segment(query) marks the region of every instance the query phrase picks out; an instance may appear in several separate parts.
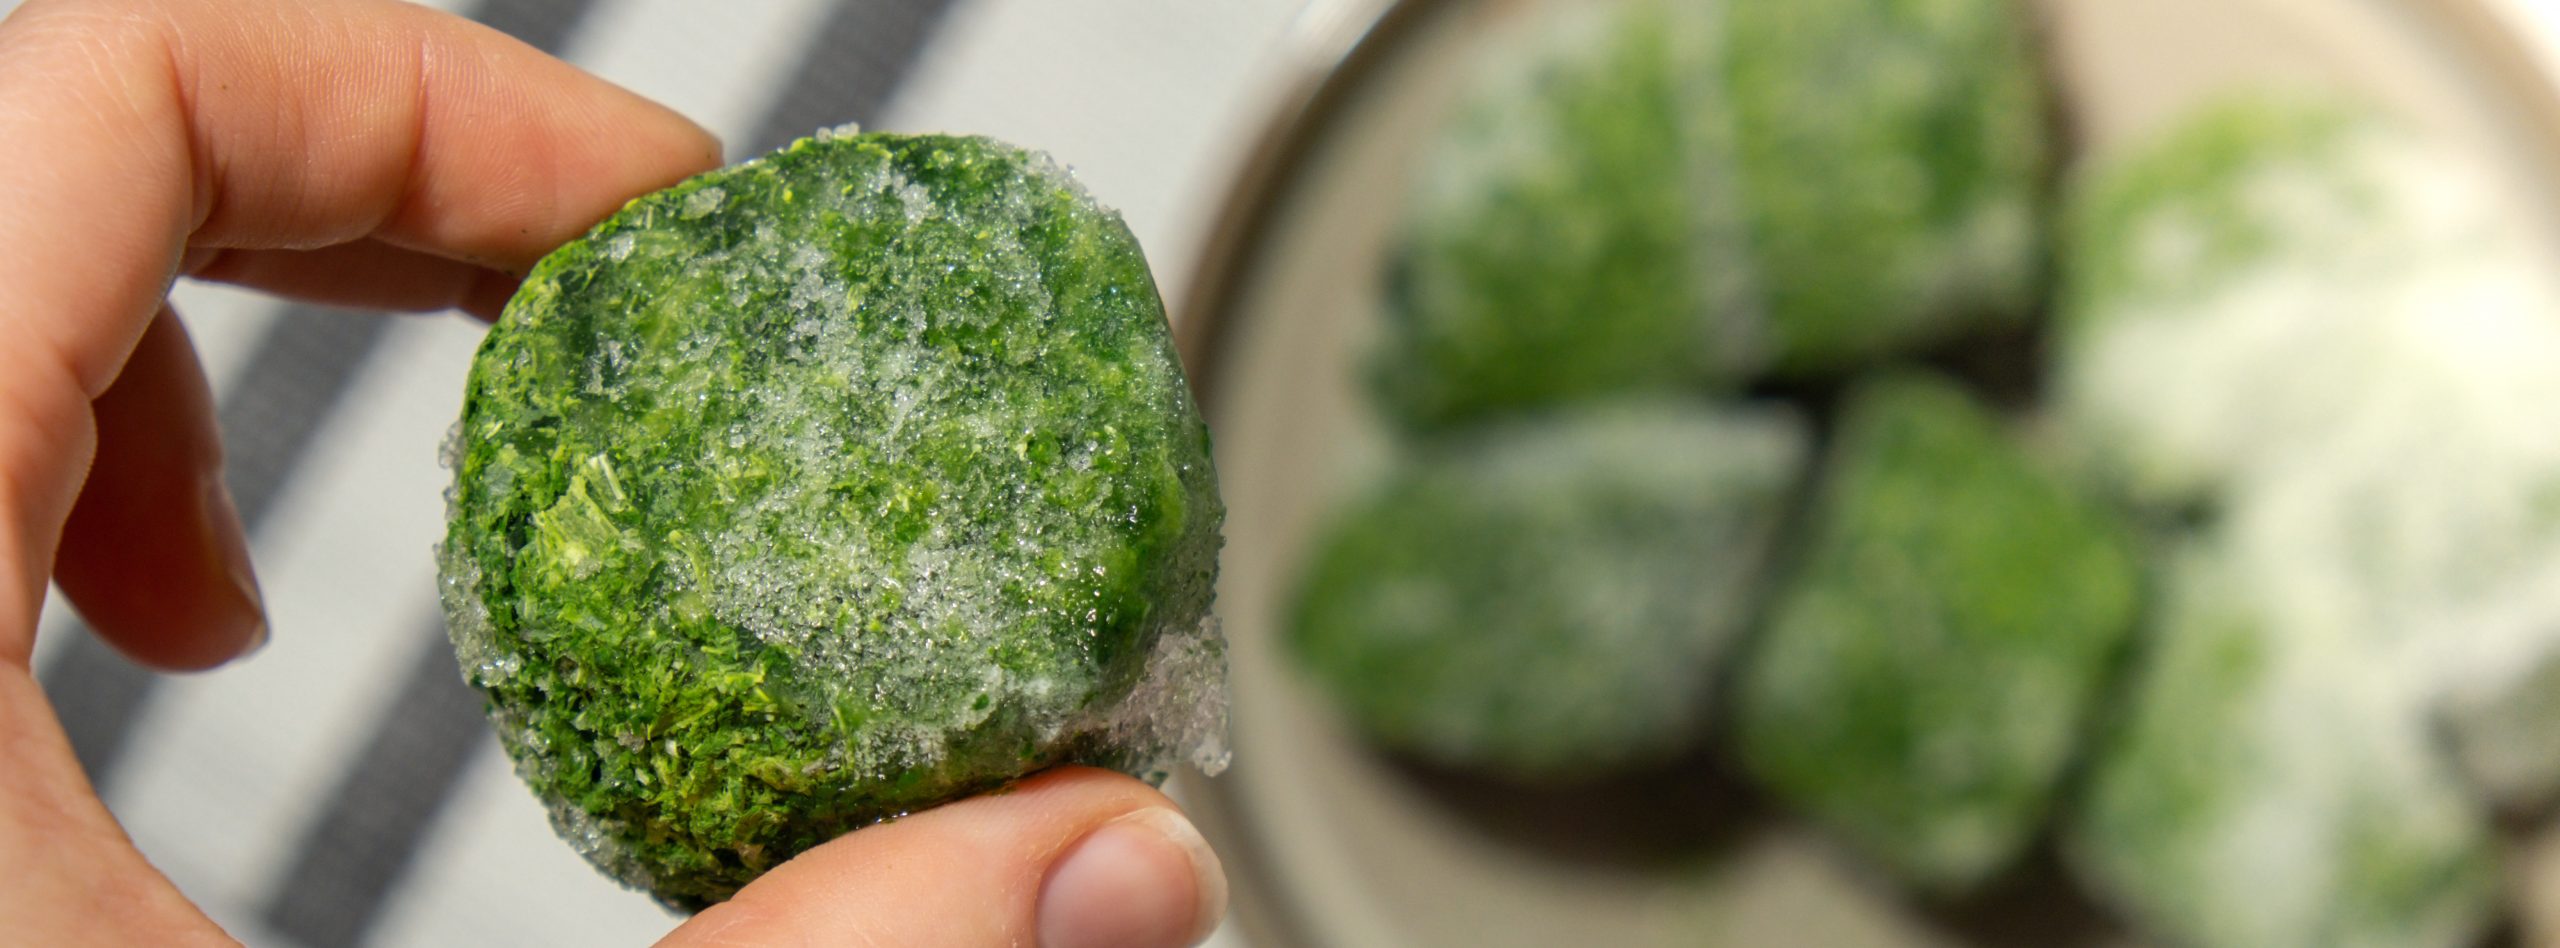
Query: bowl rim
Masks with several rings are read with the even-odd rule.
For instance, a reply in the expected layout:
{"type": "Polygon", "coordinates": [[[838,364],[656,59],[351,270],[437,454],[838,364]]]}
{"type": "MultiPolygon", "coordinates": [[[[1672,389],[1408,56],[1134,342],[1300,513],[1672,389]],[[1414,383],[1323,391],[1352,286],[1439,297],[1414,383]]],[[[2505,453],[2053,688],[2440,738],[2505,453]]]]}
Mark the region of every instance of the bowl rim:
{"type": "MultiPolygon", "coordinates": [[[[1258,276],[1264,252],[1274,240],[1288,209],[1282,199],[1302,184],[1309,158],[1326,143],[1367,83],[1443,12],[1480,0],[1359,0],[1323,23],[1312,8],[1302,18],[1313,27],[1297,33],[1267,113],[1230,175],[1172,321],[1174,341],[1197,409],[1214,421],[1223,367],[1232,354],[1239,301],[1258,276]]],[[[2532,0],[2389,0],[2441,22],[2491,84],[2510,93],[2526,148],[2555,159],[2543,174],[2560,187],[2560,54],[2545,59],[2523,35],[2515,7],[2532,0]]],[[[1304,893],[1277,870],[1259,826],[1244,817],[1232,780],[1186,779],[1184,803],[1219,843],[1232,894],[1229,928],[1254,948],[1295,948],[1320,945],[1308,923],[1304,893]]]]}

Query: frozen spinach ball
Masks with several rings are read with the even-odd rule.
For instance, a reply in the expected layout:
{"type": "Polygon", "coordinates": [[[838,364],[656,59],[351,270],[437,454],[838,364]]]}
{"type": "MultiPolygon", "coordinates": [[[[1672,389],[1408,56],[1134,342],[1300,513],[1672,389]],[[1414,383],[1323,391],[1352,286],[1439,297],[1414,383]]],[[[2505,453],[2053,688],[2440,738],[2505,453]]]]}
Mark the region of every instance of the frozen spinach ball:
{"type": "Polygon", "coordinates": [[[1190,400],[1146,263],[1125,225],[1043,157],[982,138],[831,133],[639,199],[535,268],[476,356],[458,429],[450,526],[441,554],[450,629],[466,678],[484,692],[501,740],[566,837],[608,874],[685,908],[721,900],[774,864],[841,833],[1072,760],[1154,775],[1216,723],[1217,710],[1185,703],[1221,676],[1221,645],[1205,627],[1222,519],[1204,428],[1190,400]]]}
{"type": "Polygon", "coordinates": [[[1704,730],[1720,662],[1750,616],[1752,595],[1807,450],[1804,428],[1792,415],[1766,410],[1722,410],[1674,404],[1593,410],[1496,426],[1418,457],[1341,511],[1313,548],[1286,642],[1305,671],[1355,726],[1382,744],[1428,760],[1540,781],[1652,761],[1684,750],[1704,730]]]}
{"type": "Polygon", "coordinates": [[[1928,375],[1901,375],[1869,382],[1850,396],[1798,562],[1779,586],[1769,625],[1743,668],[1737,714],[1742,757],[1779,796],[1922,888],[1942,893],[1964,890],[2011,864],[2041,824],[2130,633],[2138,606],[2139,571],[2128,527],[2028,456],[1966,392],[1928,375]]]}

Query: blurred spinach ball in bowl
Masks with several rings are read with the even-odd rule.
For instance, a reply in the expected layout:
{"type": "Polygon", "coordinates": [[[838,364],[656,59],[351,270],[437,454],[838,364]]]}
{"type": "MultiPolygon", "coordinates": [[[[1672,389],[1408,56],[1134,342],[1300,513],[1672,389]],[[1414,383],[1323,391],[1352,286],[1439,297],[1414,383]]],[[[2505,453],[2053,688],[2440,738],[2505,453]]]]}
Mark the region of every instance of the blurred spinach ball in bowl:
{"type": "Polygon", "coordinates": [[[1508,25],[1469,63],[1468,86],[1416,176],[1385,284],[1385,336],[1371,369],[1381,411],[1406,428],[1427,432],[1555,403],[1636,393],[1735,389],[1771,373],[1802,376],[1836,371],[1983,325],[2022,322],[2041,290],[2043,213],[2052,148],[2033,52],[2018,7],[2004,0],[1610,0],[1546,5],[1508,25]]]}
{"type": "Polygon", "coordinates": [[[1945,377],[1907,370],[1860,381],[1841,404],[1824,474],[1796,537],[1796,555],[1769,591],[1769,606],[1737,693],[1735,743],[1746,768],[1778,797],[1836,832],[1913,884],[1937,894],[1964,893],[2019,860],[2047,816],[2133,630],[2143,574],[2128,520],[2024,448],[2003,420],[1945,377]]]}
{"type": "Polygon", "coordinates": [[[1684,750],[1707,725],[1720,664],[1745,625],[1807,450],[1804,423],[1783,411],[1720,410],[1675,403],[1614,406],[1509,422],[1412,458],[1339,513],[1311,553],[1289,630],[1289,648],[1358,728],[1384,744],[1442,764],[1492,769],[1525,780],[1555,779],[1661,760],[1684,750]]]}

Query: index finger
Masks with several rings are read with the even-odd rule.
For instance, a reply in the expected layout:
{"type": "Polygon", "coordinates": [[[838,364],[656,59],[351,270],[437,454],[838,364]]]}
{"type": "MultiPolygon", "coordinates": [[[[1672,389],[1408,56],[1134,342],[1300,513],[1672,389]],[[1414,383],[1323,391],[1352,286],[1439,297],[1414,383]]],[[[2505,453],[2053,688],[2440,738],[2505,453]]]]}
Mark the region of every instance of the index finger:
{"type": "Polygon", "coordinates": [[[187,247],[311,248],[365,238],[505,270],[518,270],[637,195],[717,163],[718,143],[683,118],[481,26],[418,6],[362,0],[243,0],[227,3],[32,0],[0,27],[0,177],[0,336],[0,563],[0,623],[31,625],[52,549],[94,445],[87,403],[105,389],[154,312],[187,247]]]}

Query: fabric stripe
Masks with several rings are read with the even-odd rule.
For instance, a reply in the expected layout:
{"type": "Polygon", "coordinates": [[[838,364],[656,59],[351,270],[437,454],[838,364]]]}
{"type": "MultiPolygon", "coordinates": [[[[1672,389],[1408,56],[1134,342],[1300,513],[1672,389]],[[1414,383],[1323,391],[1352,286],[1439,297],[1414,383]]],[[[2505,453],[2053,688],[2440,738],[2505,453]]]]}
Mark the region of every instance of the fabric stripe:
{"type": "Polygon", "coordinates": [[[392,319],[378,355],[349,389],[258,537],[257,548],[277,638],[265,651],[216,673],[167,677],[127,751],[121,779],[107,801],[145,855],[222,924],[250,944],[291,944],[289,939],[264,934],[263,912],[350,764],[365,755],[379,710],[398,692],[417,646],[410,620],[436,610],[430,544],[441,531],[446,474],[436,462],[437,447],[458,411],[464,373],[483,331],[473,319],[448,316],[392,319]]]}
{"type": "Polygon", "coordinates": [[[279,310],[274,298],[252,290],[224,285],[185,281],[171,288],[168,299],[188,331],[216,398],[228,399],[237,386],[279,310]]]}
{"type": "Polygon", "coordinates": [[[439,615],[411,625],[414,655],[398,691],[378,712],[369,743],[348,769],[311,828],[297,859],[281,878],[276,897],[264,908],[264,919],[274,932],[316,948],[362,944],[391,891],[399,882],[486,733],[479,696],[461,681],[439,615]]]}
{"type": "MultiPolygon", "coordinates": [[[[238,386],[218,407],[218,421],[226,441],[226,476],[245,527],[255,537],[342,394],[377,347],[389,323],[376,316],[296,305],[270,323],[243,370],[238,386]]],[[[155,674],[129,661],[80,624],[38,676],[55,705],[78,760],[103,795],[112,790],[136,724],[142,719],[161,681],[155,674]]]]}
{"type": "Polygon", "coordinates": [[[737,4],[706,4],[696,0],[622,0],[600,8],[594,21],[583,31],[579,51],[593,49],[593,54],[574,57],[578,65],[596,75],[670,107],[703,125],[727,144],[731,161],[752,156],[742,152],[772,98],[790,81],[800,55],[837,4],[832,0],[767,0],[737,4]]]}
{"type": "Polygon", "coordinates": [[[780,99],[772,106],[748,143],[748,156],[774,150],[816,130],[852,122],[870,124],[879,120],[889,99],[924,53],[927,40],[952,6],[952,0],[842,0],[817,30],[780,99]]]}
{"type": "Polygon", "coordinates": [[[679,919],[646,896],[620,887],[602,876],[553,832],[544,809],[512,771],[510,763],[494,741],[480,742],[439,822],[412,863],[408,879],[390,900],[367,943],[374,948],[447,948],[453,946],[646,945],[663,936],[679,919]]]}
{"type": "Polygon", "coordinates": [[[569,40],[595,9],[595,0],[482,0],[472,14],[473,18],[540,50],[556,53],[564,49],[569,40]]]}

